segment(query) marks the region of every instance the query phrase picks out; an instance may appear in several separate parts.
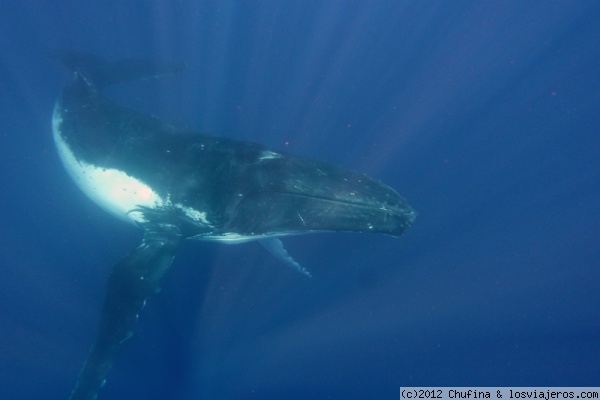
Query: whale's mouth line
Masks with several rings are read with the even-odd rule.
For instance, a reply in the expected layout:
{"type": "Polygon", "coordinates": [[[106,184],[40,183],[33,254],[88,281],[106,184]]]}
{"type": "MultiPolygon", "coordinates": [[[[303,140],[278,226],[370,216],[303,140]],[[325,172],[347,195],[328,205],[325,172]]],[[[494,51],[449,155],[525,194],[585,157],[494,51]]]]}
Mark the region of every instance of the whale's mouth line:
{"type": "MultiPolygon", "coordinates": [[[[381,211],[407,213],[413,212],[409,206],[405,208],[392,205],[388,203],[374,202],[370,203],[357,199],[355,202],[350,199],[344,199],[328,197],[320,195],[316,195],[289,191],[265,191],[261,193],[267,194],[271,193],[275,194],[293,196],[333,203],[372,210],[377,209],[381,211]]],[[[350,196],[355,196],[351,191],[350,196]]],[[[356,194],[357,198],[358,194],[356,194]]]]}

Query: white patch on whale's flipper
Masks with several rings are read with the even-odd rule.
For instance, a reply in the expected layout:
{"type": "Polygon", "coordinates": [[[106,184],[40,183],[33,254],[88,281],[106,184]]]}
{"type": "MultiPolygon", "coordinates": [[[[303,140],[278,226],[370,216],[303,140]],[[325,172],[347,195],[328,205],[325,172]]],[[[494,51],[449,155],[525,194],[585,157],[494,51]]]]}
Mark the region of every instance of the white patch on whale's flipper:
{"type": "Polygon", "coordinates": [[[283,245],[282,241],[277,238],[273,237],[271,238],[266,238],[257,240],[262,246],[274,256],[281,261],[289,265],[301,273],[311,278],[311,273],[292,258],[286,250],[283,245]]]}

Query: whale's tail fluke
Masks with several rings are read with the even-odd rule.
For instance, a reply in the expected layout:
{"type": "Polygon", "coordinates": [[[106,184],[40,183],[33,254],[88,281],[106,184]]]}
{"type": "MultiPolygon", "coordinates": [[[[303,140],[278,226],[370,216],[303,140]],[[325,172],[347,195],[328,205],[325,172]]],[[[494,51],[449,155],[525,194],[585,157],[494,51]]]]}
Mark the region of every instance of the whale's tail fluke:
{"type": "Polygon", "coordinates": [[[90,54],[67,49],[58,49],[47,53],[48,57],[59,62],[67,68],[81,75],[88,83],[99,89],[112,85],[128,81],[150,79],[173,74],[180,72],[185,68],[184,64],[176,62],[158,62],[154,60],[146,59],[125,59],[114,61],[107,61],[99,57],[90,54]]]}

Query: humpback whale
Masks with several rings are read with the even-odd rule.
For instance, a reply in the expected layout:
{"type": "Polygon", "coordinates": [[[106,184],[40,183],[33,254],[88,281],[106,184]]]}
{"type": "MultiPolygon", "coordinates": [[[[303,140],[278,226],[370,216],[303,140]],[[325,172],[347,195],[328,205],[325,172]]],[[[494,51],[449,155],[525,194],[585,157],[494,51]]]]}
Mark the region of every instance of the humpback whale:
{"type": "Polygon", "coordinates": [[[69,399],[74,400],[96,399],[119,345],[131,336],[138,314],[150,296],[157,292],[159,282],[170,266],[183,239],[213,240],[230,243],[257,241],[278,258],[303,273],[309,275],[285,250],[279,238],[288,235],[327,231],[368,232],[399,236],[413,223],[416,213],[406,200],[390,187],[363,174],[351,172],[331,164],[268,149],[260,145],[197,133],[186,127],[172,125],[157,118],[117,105],[103,95],[103,89],[113,84],[174,74],[182,70],[181,64],[129,59],[109,62],[93,55],[67,50],[58,50],[49,55],[73,72],[73,77],[64,88],[55,105],[52,120],[54,140],[60,159],[71,177],[81,190],[98,205],[115,216],[139,227],[143,232],[142,243],[111,269],[96,338],[69,399]]]}

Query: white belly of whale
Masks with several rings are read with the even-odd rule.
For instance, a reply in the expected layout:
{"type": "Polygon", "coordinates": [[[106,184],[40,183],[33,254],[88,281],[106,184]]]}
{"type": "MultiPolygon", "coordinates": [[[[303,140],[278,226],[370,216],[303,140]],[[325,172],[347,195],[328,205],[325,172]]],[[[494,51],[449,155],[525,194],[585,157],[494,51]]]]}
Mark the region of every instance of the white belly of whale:
{"type": "Polygon", "coordinates": [[[54,140],[60,158],[69,174],[83,192],[98,205],[106,211],[127,222],[145,222],[143,213],[134,211],[142,207],[153,209],[160,207],[179,209],[194,223],[211,226],[207,216],[206,212],[188,207],[178,203],[172,203],[169,196],[162,197],[144,182],[118,169],[99,167],[77,159],[63,137],[61,131],[62,119],[59,112],[55,109],[52,122],[54,140]]]}
{"type": "Polygon", "coordinates": [[[89,164],[77,159],[61,135],[62,120],[59,113],[55,110],[53,118],[53,131],[55,144],[61,160],[69,174],[83,192],[98,205],[108,212],[124,220],[131,222],[144,222],[142,214],[132,211],[141,206],[149,208],[165,205],[165,199],[162,198],[147,185],[143,182],[117,169],[103,168],[89,164]]]}

